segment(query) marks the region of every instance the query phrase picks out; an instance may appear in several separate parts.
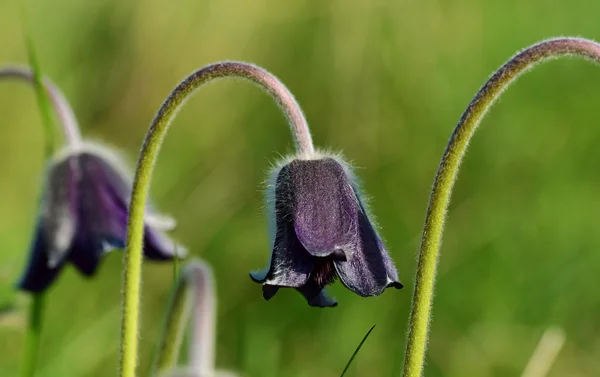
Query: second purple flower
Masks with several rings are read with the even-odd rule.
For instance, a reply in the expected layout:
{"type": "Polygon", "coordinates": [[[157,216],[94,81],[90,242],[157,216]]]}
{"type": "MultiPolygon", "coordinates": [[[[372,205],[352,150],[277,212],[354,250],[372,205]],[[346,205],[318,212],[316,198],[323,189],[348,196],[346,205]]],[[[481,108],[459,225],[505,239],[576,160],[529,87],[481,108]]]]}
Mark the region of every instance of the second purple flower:
{"type": "MultiPolygon", "coordinates": [[[[96,272],[102,256],[107,252],[116,248],[124,248],[126,235],[128,207],[131,190],[131,179],[122,167],[122,162],[108,149],[95,144],[86,143],[75,147],[65,148],[62,153],[49,164],[44,186],[44,192],[27,268],[18,285],[21,289],[32,292],[44,291],[56,278],[64,264],[69,261],[84,275],[91,276],[96,272]]],[[[174,258],[176,250],[179,258],[186,252],[178,246],[162,232],[174,228],[174,220],[158,215],[150,208],[145,220],[144,253],[147,258],[157,260],[168,260],[174,258]]]]}

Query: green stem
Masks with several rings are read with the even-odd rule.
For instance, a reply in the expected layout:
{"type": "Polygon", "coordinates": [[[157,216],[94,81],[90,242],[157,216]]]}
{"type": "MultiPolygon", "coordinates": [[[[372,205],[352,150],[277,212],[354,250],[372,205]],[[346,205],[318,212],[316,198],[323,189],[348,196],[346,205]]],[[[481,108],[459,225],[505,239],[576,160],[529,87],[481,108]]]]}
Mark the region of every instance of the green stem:
{"type": "Polygon", "coordinates": [[[38,356],[39,344],[41,335],[42,321],[42,316],[44,304],[44,293],[38,293],[31,296],[29,316],[25,339],[24,357],[22,362],[21,377],[30,377],[34,376],[38,356]]]}
{"type": "Polygon", "coordinates": [[[151,376],[156,376],[160,373],[175,366],[177,362],[185,328],[189,318],[191,305],[190,300],[189,287],[184,277],[180,276],[174,285],[170,296],[166,314],[161,332],[153,360],[151,376]]]}
{"type": "MultiPolygon", "coordinates": [[[[34,85],[40,111],[43,119],[45,134],[45,158],[49,159],[52,155],[54,151],[54,136],[52,116],[48,103],[47,92],[48,85],[42,84],[42,75],[32,41],[26,29],[26,44],[28,56],[32,68],[31,72],[27,72],[17,69],[5,69],[0,72],[0,77],[6,76],[27,77],[34,85]]],[[[37,293],[32,295],[30,303],[30,309],[25,338],[24,354],[22,364],[22,377],[32,377],[35,373],[39,350],[39,344],[41,336],[42,322],[44,307],[44,293],[37,293]]],[[[49,91],[53,99],[58,98],[49,91]]],[[[61,93],[55,89],[53,94],[61,93]]],[[[50,89],[54,89],[51,84],[50,89]]]]}
{"type": "Polygon", "coordinates": [[[554,58],[571,55],[580,57],[600,63],[600,44],[593,41],[579,38],[559,38],[543,41],[529,47],[514,56],[491,76],[475,96],[461,117],[451,137],[441,160],[435,179],[427,211],[417,268],[403,372],[404,377],[421,377],[426,349],[437,263],[444,225],[453,187],[457,178],[458,171],[468,145],[481,120],[489,109],[507,87],[517,78],[538,63],[554,58]]]}
{"type": "Polygon", "coordinates": [[[256,84],[272,96],[285,115],[291,128],[299,156],[309,156],[314,153],[310,132],[302,111],[291,93],[277,78],[268,72],[251,64],[238,62],[222,62],[207,66],[191,74],[176,87],[163,104],[154,119],[146,136],[137,165],[133,186],[128,222],[123,288],[120,367],[120,377],[135,377],[137,364],[140,288],[145,204],[147,200],[152,171],[160,148],[169,126],[182,106],[198,88],[211,81],[222,78],[239,78],[248,80],[256,84]]]}

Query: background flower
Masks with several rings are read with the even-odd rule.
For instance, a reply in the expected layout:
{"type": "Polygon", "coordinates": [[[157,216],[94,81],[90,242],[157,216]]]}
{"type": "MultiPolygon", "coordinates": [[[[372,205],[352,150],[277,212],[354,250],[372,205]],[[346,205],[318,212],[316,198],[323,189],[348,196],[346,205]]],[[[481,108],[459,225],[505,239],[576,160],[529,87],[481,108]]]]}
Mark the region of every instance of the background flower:
{"type": "MultiPolygon", "coordinates": [[[[63,150],[62,154],[50,162],[45,183],[40,213],[31,250],[30,260],[25,272],[19,283],[21,289],[32,292],[44,291],[54,280],[67,260],[73,263],[82,274],[89,276],[95,274],[103,255],[117,248],[122,249],[125,245],[128,206],[131,188],[130,175],[121,170],[123,163],[106,148],[93,144],[86,144],[82,146],[68,147],[63,150]]],[[[170,229],[175,223],[171,220],[162,220],[152,211],[146,222],[144,252],[147,259],[164,260],[171,260],[176,252],[183,256],[185,251],[164,235],[161,231],[170,229]]]]}

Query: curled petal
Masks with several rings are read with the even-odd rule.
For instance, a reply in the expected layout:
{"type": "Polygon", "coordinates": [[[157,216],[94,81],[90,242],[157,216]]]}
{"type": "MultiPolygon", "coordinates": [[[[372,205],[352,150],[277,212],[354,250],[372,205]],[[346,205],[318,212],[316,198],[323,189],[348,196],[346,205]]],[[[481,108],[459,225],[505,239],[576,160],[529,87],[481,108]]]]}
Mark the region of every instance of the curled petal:
{"type": "Polygon", "coordinates": [[[363,297],[379,295],[388,287],[402,288],[402,284],[398,280],[397,272],[391,260],[361,205],[361,210],[358,217],[359,221],[360,238],[360,242],[352,253],[352,257],[345,261],[334,261],[333,263],[340,279],[345,286],[349,289],[363,297]]]}
{"type": "MultiPolygon", "coordinates": [[[[263,297],[268,300],[278,291],[277,287],[299,287],[305,284],[309,279],[314,263],[313,258],[304,248],[296,236],[291,219],[291,212],[289,192],[284,190],[282,195],[281,190],[276,189],[275,205],[276,220],[276,231],[273,249],[270,258],[269,265],[261,271],[254,271],[249,274],[252,280],[259,283],[264,283],[263,290],[263,297]]],[[[287,169],[277,177],[277,188],[285,184],[285,179],[288,175],[287,169]]],[[[287,168],[285,166],[282,171],[287,168]]]]}
{"type": "MultiPolygon", "coordinates": [[[[289,208],[287,199],[277,195],[275,204],[276,220],[276,230],[274,246],[271,254],[269,266],[261,271],[255,271],[250,273],[250,277],[256,282],[274,286],[289,287],[299,287],[305,284],[308,280],[314,265],[313,257],[307,252],[296,236],[288,214],[289,208]]],[[[271,297],[275,294],[276,290],[266,288],[268,293],[262,292],[266,299],[271,297]]]]}
{"type": "MultiPolygon", "coordinates": [[[[316,307],[333,307],[337,306],[336,300],[328,296],[325,289],[320,287],[312,280],[308,280],[307,283],[296,289],[307,299],[308,305],[316,307]]],[[[264,283],[263,288],[263,296],[265,300],[269,300],[277,293],[280,288],[281,287],[264,283]]]]}
{"type": "MultiPolygon", "coordinates": [[[[279,287],[277,286],[272,285],[268,284],[264,284],[262,288],[263,294],[263,298],[268,301],[269,300],[279,291],[279,287]]],[[[252,279],[256,282],[260,282],[253,277],[253,272],[250,273],[252,279]]]]}
{"type": "Polygon", "coordinates": [[[305,284],[309,279],[314,263],[311,256],[310,256],[295,237],[276,236],[276,244],[271,256],[270,265],[262,271],[254,271],[250,273],[250,277],[256,282],[281,287],[299,287],[305,284]]]}
{"type": "Polygon", "coordinates": [[[79,170],[79,164],[76,158],[69,156],[51,165],[47,178],[45,194],[43,198],[41,215],[44,225],[43,231],[46,242],[47,264],[51,268],[55,267],[64,261],[67,256],[77,230],[78,215],[77,210],[78,193],[77,189],[79,170]]]}
{"type": "Polygon", "coordinates": [[[29,261],[26,269],[23,275],[17,285],[19,289],[34,293],[42,292],[48,288],[54,281],[62,268],[63,264],[61,263],[52,268],[48,266],[47,245],[45,239],[44,224],[40,222],[36,229],[35,237],[32,244],[29,261]]]}
{"type": "Polygon", "coordinates": [[[145,257],[151,260],[168,260],[172,259],[176,256],[180,259],[185,258],[188,253],[186,248],[174,241],[157,229],[146,226],[144,233],[144,244],[143,249],[145,257]]]}

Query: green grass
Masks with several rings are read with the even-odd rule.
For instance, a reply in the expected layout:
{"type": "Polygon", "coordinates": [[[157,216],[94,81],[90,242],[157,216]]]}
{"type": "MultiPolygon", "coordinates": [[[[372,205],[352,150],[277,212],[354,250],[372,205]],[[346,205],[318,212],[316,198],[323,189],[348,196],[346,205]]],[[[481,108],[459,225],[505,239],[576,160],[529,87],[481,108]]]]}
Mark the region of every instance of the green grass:
{"type": "MultiPolygon", "coordinates": [[[[378,324],[346,376],[399,376],[415,265],[429,192],[437,164],[457,119],[486,77],[518,49],[552,35],[579,35],[600,40],[599,3],[580,1],[549,5],[544,2],[376,2],[354,5],[348,2],[238,2],[188,2],[169,7],[156,0],[136,3],[102,2],[79,7],[66,0],[36,4],[29,17],[40,63],[71,100],[87,137],[104,140],[120,149],[134,162],[146,129],[159,105],[178,81],[194,69],[221,59],[249,60],[275,73],[294,93],[306,113],[317,146],[340,150],[356,165],[406,289],[386,292],[380,298],[362,299],[336,283],[332,290],[341,305],[331,311],[309,308],[298,293],[284,290],[269,302],[263,302],[259,286],[251,282],[246,272],[264,266],[269,254],[261,187],[271,162],[293,149],[285,121],[269,97],[246,82],[220,82],[203,89],[183,110],[167,138],[152,182],[153,201],[180,221],[176,237],[214,266],[219,300],[217,366],[237,370],[249,377],[337,377],[368,327],[378,324]]],[[[565,329],[567,340],[549,376],[590,376],[600,373],[600,291],[598,287],[600,228],[600,121],[598,117],[600,69],[577,59],[546,64],[519,81],[492,110],[472,144],[455,191],[442,248],[426,376],[519,376],[545,329],[554,324],[565,329]]],[[[111,254],[94,280],[84,280],[69,266],[49,294],[37,377],[102,377],[116,375],[122,255],[111,254]]],[[[23,298],[11,290],[26,261],[40,187],[44,144],[41,121],[32,89],[16,82],[0,84],[0,209],[0,304],[14,301],[24,311],[23,298]]],[[[148,264],[144,266],[141,370],[147,370],[172,279],[172,265],[148,264]]],[[[0,1],[0,30],[3,36],[0,62],[26,62],[19,5],[0,1]]],[[[18,321],[0,328],[0,376],[17,376],[24,332],[18,321]]]]}

